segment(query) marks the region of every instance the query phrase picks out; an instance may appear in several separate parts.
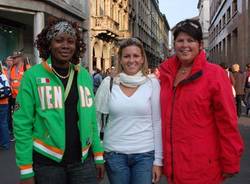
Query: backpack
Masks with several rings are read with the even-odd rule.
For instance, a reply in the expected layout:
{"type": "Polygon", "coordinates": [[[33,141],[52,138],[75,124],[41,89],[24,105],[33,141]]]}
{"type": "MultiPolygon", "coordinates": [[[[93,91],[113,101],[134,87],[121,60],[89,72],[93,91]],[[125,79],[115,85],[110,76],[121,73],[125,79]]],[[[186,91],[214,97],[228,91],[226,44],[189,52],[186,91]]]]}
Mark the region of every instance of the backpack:
{"type": "Polygon", "coordinates": [[[7,98],[11,96],[11,89],[8,82],[7,77],[2,73],[0,76],[0,99],[2,99],[7,98]]]}
{"type": "MultiPolygon", "coordinates": [[[[101,116],[101,128],[100,135],[100,139],[103,140],[104,136],[104,129],[108,121],[109,115],[110,114],[106,114],[102,113],[101,116]]],[[[110,77],[110,87],[109,85],[110,94],[112,92],[113,82],[113,77],[110,77]]]]}

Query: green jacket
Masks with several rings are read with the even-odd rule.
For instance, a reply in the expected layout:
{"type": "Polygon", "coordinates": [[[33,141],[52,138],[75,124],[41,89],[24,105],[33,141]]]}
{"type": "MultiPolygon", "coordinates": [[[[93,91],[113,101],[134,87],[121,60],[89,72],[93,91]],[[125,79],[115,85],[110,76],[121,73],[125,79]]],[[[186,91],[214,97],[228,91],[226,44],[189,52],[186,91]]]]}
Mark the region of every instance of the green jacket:
{"type": "MultiPolygon", "coordinates": [[[[51,64],[43,61],[42,63],[34,66],[25,72],[21,84],[16,104],[14,116],[14,130],[16,141],[16,160],[21,172],[21,179],[32,177],[34,175],[32,167],[33,162],[32,157],[33,149],[45,156],[55,161],[60,162],[63,156],[65,148],[65,123],[64,100],[64,88],[60,79],[54,74],[50,68],[51,64]]],[[[87,71],[83,67],[71,65],[72,69],[74,68],[75,72],[78,72],[77,80],[79,99],[77,106],[79,117],[78,125],[79,129],[82,149],[82,162],[87,157],[90,146],[93,151],[96,163],[104,163],[103,156],[103,148],[100,142],[97,129],[96,117],[92,87],[92,81],[87,71]]]]}

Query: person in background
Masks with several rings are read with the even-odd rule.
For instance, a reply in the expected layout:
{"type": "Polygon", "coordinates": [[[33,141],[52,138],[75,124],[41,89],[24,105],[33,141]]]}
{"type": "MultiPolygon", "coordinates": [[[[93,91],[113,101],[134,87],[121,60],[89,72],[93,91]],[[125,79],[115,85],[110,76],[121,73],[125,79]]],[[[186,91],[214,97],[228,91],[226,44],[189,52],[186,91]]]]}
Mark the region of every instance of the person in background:
{"type": "Polygon", "coordinates": [[[14,117],[14,131],[16,139],[16,159],[18,167],[20,168],[21,184],[81,184],[85,183],[92,184],[97,184],[97,179],[103,178],[104,172],[103,148],[98,137],[93,89],[91,77],[84,68],[80,66],[79,59],[85,50],[85,46],[82,40],[80,31],[77,23],[72,23],[63,19],[50,20],[48,24],[37,37],[36,44],[43,62],[34,66],[26,71],[20,86],[16,101],[14,117]],[[92,155],[93,153],[96,166],[94,164],[92,155]]]}
{"type": "Polygon", "coordinates": [[[96,68],[93,70],[95,71],[93,75],[92,74],[93,82],[93,86],[94,94],[96,94],[96,92],[100,85],[103,79],[103,77],[100,69],[96,68]]]}
{"type": "Polygon", "coordinates": [[[235,84],[235,80],[231,71],[229,71],[229,68],[227,64],[223,62],[219,64],[225,71],[227,76],[228,76],[228,80],[229,79],[232,86],[232,88],[233,96],[236,97],[236,93],[234,88],[235,84]]]}
{"type": "Polygon", "coordinates": [[[20,85],[20,83],[25,71],[30,68],[30,65],[26,63],[26,58],[22,52],[20,51],[15,51],[12,56],[11,58],[13,59],[13,63],[10,70],[10,82],[12,90],[12,97],[15,101],[15,99],[18,93],[20,85]]]}
{"type": "Polygon", "coordinates": [[[235,84],[234,86],[236,93],[236,98],[235,96],[236,102],[237,113],[238,117],[240,117],[242,112],[242,102],[244,99],[244,94],[245,94],[244,90],[245,86],[246,76],[240,69],[240,68],[239,64],[233,64],[232,66],[232,70],[233,76],[235,80],[235,84]]]}
{"type": "Polygon", "coordinates": [[[10,138],[12,142],[13,140],[14,142],[15,138],[13,135],[13,118],[12,118],[15,105],[16,97],[19,91],[20,84],[25,71],[30,68],[30,65],[26,63],[26,58],[23,53],[22,51],[15,51],[11,57],[13,61],[11,67],[10,66],[9,78],[12,94],[10,98],[9,97],[10,111],[9,120],[10,138]]]}
{"type": "Polygon", "coordinates": [[[106,70],[105,75],[106,77],[111,75],[111,67],[107,69],[106,70]]]}
{"type": "Polygon", "coordinates": [[[3,67],[1,61],[0,63],[0,149],[3,150],[8,150],[10,147],[10,138],[8,122],[8,111],[9,107],[8,102],[9,95],[11,95],[11,91],[10,87],[6,74],[7,74],[3,67]]]}
{"type": "Polygon", "coordinates": [[[160,88],[158,80],[154,78],[147,77],[147,67],[148,65],[145,52],[142,44],[137,38],[129,38],[121,42],[118,53],[118,61],[117,72],[113,79],[114,83],[112,83],[111,77],[106,77],[101,84],[97,91],[95,99],[98,119],[100,123],[100,113],[108,114],[108,120],[104,130],[104,138],[103,140],[105,152],[105,165],[108,177],[111,184],[146,184],[157,183],[160,179],[161,173],[162,159],[161,126],[159,96],[160,88]]]}
{"type": "Polygon", "coordinates": [[[153,72],[159,80],[160,73],[158,67],[157,67],[155,68],[154,68],[153,72]]]}
{"type": "Polygon", "coordinates": [[[160,65],[160,73],[161,95],[160,94],[162,120],[164,173],[167,177],[169,184],[217,184],[222,183],[225,179],[233,176],[239,172],[240,168],[240,160],[243,150],[243,143],[237,125],[237,116],[230,82],[224,70],[219,66],[208,62],[203,48],[202,33],[202,29],[198,20],[187,19],[177,24],[174,31],[174,48],[177,54],[160,65]]]}
{"type": "MultiPolygon", "coordinates": [[[[12,100],[12,96],[11,94],[8,98],[8,112],[7,119],[9,131],[10,135],[9,136],[10,141],[14,141],[15,140],[13,134],[12,116],[13,112],[12,114],[11,104],[12,100]]],[[[10,83],[10,73],[13,63],[13,58],[10,56],[8,56],[5,61],[5,66],[4,71],[8,80],[9,85],[10,83]]]]}
{"type": "Polygon", "coordinates": [[[107,78],[106,71],[105,70],[101,70],[100,75],[101,73],[102,79],[103,80],[106,76],[107,78]]]}
{"type": "Polygon", "coordinates": [[[152,68],[148,68],[147,75],[149,77],[156,77],[154,73],[153,74],[153,69],[152,68]]]}
{"type": "Polygon", "coordinates": [[[8,56],[5,61],[6,67],[7,77],[10,83],[10,71],[13,65],[13,60],[12,56],[8,56]]]}
{"type": "Polygon", "coordinates": [[[249,62],[246,66],[246,75],[245,90],[245,101],[244,99],[246,106],[246,115],[248,115],[250,110],[250,64],[249,62]]]}
{"type": "Polygon", "coordinates": [[[159,79],[160,73],[159,74],[159,69],[157,67],[153,67],[155,68],[152,68],[150,72],[150,76],[154,76],[158,79],[159,79]]]}

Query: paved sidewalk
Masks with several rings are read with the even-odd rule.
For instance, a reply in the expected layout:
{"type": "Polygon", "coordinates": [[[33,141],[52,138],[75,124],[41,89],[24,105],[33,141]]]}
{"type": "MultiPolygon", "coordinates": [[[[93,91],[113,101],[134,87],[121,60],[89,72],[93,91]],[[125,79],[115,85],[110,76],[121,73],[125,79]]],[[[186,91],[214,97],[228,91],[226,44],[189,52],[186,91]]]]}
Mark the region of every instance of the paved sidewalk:
{"type": "MultiPolygon", "coordinates": [[[[245,145],[245,149],[243,157],[241,161],[241,169],[240,173],[236,176],[225,182],[224,184],[250,184],[250,117],[242,116],[239,121],[239,126],[241,134],[244,140],[245,145]]],[[[12,142],[11,145],[11,149],[7,151],[0,150],[0,184],[18,184],[19,179],[19,173],[15,163],[14,142],[12,142]]],[[[109,183],[106,177],[100,184],[109,184],[109,183]]],[[[164,177],[159,184],[167,184],[167,183],[164,177]]]]}

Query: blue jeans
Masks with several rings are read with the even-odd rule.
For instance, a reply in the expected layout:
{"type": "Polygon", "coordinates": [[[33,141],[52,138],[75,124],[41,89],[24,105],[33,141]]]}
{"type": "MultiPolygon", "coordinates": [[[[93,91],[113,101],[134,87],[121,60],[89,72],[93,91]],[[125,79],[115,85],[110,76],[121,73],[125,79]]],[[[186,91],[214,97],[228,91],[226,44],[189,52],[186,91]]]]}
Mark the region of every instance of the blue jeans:
{"type": "Polygon", "coordinates": [[[105,160],[105,165],[110,184],[152,184],[152,169],[154,157],[154,151],[150,151],[150,152],[134,154],[125,154],[114,152],[105,152],[104,156],[105,160]]]}
{"type": "Polygon", "coordinates": [[[3,149],[7,149],[5,150],[9,149],[10,145],[9,129],[8,124],[7,118],[8,116],[8,104],[0,104],[0,147],[3,149]]]}
{"type": "Polygon", "coordinates": [[[97,178],[95,165],[92,157],[88,157],[84,162],[85,163],[78,163],[68,164],[64,166],[47,165],[43,165],[35,164],[35,162],[33,168],[34,166],[35,178],[36,184],[97,184],[97,178]]]}

